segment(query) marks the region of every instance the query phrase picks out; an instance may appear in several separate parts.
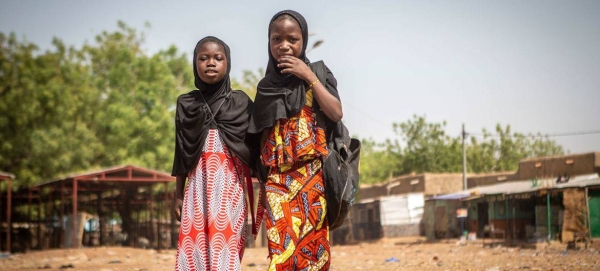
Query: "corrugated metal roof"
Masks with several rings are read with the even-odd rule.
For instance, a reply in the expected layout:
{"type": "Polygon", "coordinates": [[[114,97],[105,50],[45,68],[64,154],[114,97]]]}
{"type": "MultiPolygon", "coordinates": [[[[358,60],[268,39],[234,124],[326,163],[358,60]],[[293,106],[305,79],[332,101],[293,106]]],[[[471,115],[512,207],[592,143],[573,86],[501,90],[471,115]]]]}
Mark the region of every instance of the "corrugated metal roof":
{"type": "Polygon", "coordinates": [[[68,175],[52,180],[40,183],[41,184],[34,185],[34,187],[39,187],[54,183],[65,180],[71,180],[75,178],[82,177],[98,175],[103,173],[107,173],[107,174],[126,170],[131,169],[133,174],[139,172],[149,174],[155,174],[162,178],[175,179],[168,173],[159,171],[151,169],[144,168],[139,166],[129,165],[121,165],[99,169],[91,170],[86,172],[78,173],[72,173],[68,175]]]}
{"type": "Polygon", "coordinates": [[[460,200],[468,197],[470,196],[467,191],[463,192],[448,194],[437,196],[435,196],[429,199],[430,200],[460,200]]]}
{"type": "Polygon", "coordinates": [[[7,177],[13,179],[15,178],[15,174],[14,176],[13,174],[1,171],[0,172],[0,176],[7,177]]]}
{"type": "Polygon", "coordinates": [[[559,189],[579,187],[600,186],[600,177],[596,174],[591,174],[587,175],[584,175],[572,177],[567,183],[556,183],[556,178],[551,178],[531,180],[527,180],[506,182],[498,184],[478,187],[473,188],[468,190],[455,193],[442,195],[431,198],[430,200],[457,200],[464,199],[476,195],[493,195],[504,194],[508,195],[513,194],[518,194],[532,192],[549,189],[559,189]]]}

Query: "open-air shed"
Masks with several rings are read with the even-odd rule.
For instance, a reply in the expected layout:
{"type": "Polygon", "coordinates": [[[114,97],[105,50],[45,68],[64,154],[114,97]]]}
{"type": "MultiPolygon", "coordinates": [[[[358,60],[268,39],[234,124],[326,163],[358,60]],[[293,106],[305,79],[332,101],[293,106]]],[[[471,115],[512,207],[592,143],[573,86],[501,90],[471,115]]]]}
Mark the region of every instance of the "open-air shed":
{"type": "Polygon", "coordinates": [[[118,242],[123,245],[161,248],[170,247],[172,232],[176,228],[174,224],[174,218],[170,216],[174,193],[169,192],[169,184],[176,179],[167,173],[135,166],[127,165],[96,170],[79,174],[72,174],[66,177],[39,184],[33,187],[39,190],[41,204],[46,206],[45,211],[45,222],[47,229],[46,237],[50,240],[48,247],[79,247],[83,245],[104,245],[118,242]]]}

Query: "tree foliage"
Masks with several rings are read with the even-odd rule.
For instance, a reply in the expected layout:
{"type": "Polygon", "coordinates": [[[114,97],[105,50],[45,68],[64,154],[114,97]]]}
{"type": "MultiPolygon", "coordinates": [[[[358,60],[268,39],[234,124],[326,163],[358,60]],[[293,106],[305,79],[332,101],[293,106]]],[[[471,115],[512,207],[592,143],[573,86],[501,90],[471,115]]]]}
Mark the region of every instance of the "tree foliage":
{"type": "Polygon", "coordinates": [[[119,22],[119,29],[112,33],[104,32],[97,36],[94,43],[78,48],[70,47],[55,38],[53,42],[53,49],[40,53],[36,45],[18,41],[14,34],[0,34],[0,169],[16,174],[18,183],[29,184],[44,181],[68,173],[122,164],[134,164],[170,172],[174,142],[174,107],[177,95],[191,89],[193,78],[189,60],[174,47],[150,56],[143,52],[143,34],[119,22]]]}
{"type": "Polygon", "coordinates": [[[393,176],[399,175],[403,173],[402,168],[403,159],[395,144],[391,144],[389,141],[385,143],[378,143],[371,139],[362,139],[361,142],[362,143],[361,148],[360,174],[362,183],[371,183],[387,179],[393,176]]]}
{"type": "Polygon", "coordinates": [[[255,72],[248,70],[244,70],[243,73],[242,80],[240,81],[235,78],[231,78],[232,88],[236,90],[241,90],[245,92],[253,101],[256,95],[256,89],[258,84],[262,78],[265,73],[263,69],[259,69],[255,72]]]}
{"type": "MultiPolygon", "coordinates": [[[[177,96],[193,89],[192,60],[174,46],[154,54],[148,54],[143,50],[144,34],[120,22],[115,32],[103,32],[95,37],[94,41],[79,48],[66,45],[58,38],[53,39],[53,48],[42,53],[35,44],[18,40],[15,34],[0,33],[0,170],[15,173],[18,184],[31,184],[56,178],[64,174],[124,164],[132,164],[170,172],[174,145],[174,109],[177,96]]],[[[363,139],[361,166],[362,183],[372,183],[382,181],[391,177],[412,172],[460,172],[462,168],[461,137],[445,134],[446,122],[431,123],[421,116],[414,116],[405,122],[392,124],[397,137],[380,143],[370,139],[363,139]]],[[[564,153],[562,147],[546,137],[527,135],[512,132],[510,126],[496,125],[495,135],[483,129],[482,136],[471,136],[467,142],[468,171],[477,173],[515,170],[520,159],[564,153]]],[[[264,73],[261,69],[254,71],[245,71],[241,79],[232,78],[233,88],[245,91],[252,99],[256,94],[256,86],[264,73]]]]}
{"type": "MultiPolygon", "coordinates": [[[[451,136],[445,133],[446,122],[434,123],[427,122],[425,116],[414,116],[403,123],[394,123],[393,128],[397,136],[395,140],[388,140],[384,143],[377,143],[370,139],[363,139],[363,147],[361,153],[361,183],[375,183],[383,181],[391,177],[414,172],[419,173],[430,172],[434,173],[462,171],[462,141],[461,136],[451,136]]],[[[509,171],[513,171],[517,169],[519,161],[526,158],[563,154],[563,148],[554,141],[540,134],[534,135],[511,132],[510,125],[504,126],[498,124],[494,135],[483,128],[481,136],[472,136],[466,141],[467,165],[467,171],[474,173],[487,173],[509,171]]]]}

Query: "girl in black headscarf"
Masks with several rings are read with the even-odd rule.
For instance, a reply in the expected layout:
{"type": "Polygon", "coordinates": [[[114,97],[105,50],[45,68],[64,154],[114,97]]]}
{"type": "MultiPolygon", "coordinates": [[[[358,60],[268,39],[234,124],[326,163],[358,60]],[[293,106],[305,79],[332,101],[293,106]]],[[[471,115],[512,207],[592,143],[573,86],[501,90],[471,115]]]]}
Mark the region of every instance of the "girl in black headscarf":
{"type": "Polygon", "coordinates": [[[229,76],[231,60],[229,48],[224,42],[214,37],[205,37],[196,44],[193,57],[195,84],[198,89],[178,97],[176,111],[176,140],[175,155],[172,175],[176,177],[176,189],[177,203],[175,209],[176,215],[181,224],[176,263],[176,270],[239,270],[245,244],[247,209],[244,193],[244,180],[249,181],[248,166],[253,163],[250,148],[245,142],[252,103],[248,96],[240,91],[232,91],[229,76]],[[184,192],[186,177],[189,181],[184,192]]]}
{"type": "Polygon", "coordinates": [[[260,161],[262,168],[266,168],[264,182],[266,194],[266,219],[270,264],[269,270],[328,270],[330,261],[328,227],[326,219],[326,203],[322,173],[322,157],[327,155],[325,132],[317,123],[315,116],[316,110],[321,109],[329,123],[340,121],[342,117],[342,109],[337,90],[337,82],[330,70],[326,68],[327,74],[325,82],[321,82],[309,66],[310,62],[306,56],[306,50],[308,39],[308,29],[305,19],[298,12],[287,10],[278,13],[272,18],[269,27],[269,61],[265,77],[258,84],[254,110],[250,121],[249,132],[261,135],[260,161]]]}

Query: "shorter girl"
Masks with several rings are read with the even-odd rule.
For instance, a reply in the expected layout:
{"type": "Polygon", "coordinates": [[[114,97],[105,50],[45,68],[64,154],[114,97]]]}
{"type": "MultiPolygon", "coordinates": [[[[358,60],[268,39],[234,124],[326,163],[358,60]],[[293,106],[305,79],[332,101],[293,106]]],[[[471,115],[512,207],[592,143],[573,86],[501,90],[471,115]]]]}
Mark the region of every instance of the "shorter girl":
{"type": "Polygon", "coordinates": [[[176,177],[176,189],[177,203],[175,209],[176,216],[181,222],[175,270],[241,270],[241,261],[245,245],[247,208],[244,195],[244,180],[249,178],[247,165],[251,164],[252,156],[249,148],[245,141],[252,102],[246,94],[240,91],[232,91],[229,76],[231,61],[229,47],[222,41],[214,37],[205,37],[197,43],[193,56],[195,85],[198,89],[178,97],[176,112],[176,146],[172,175],[176,177]],[[186,177],[189,181],[184,193],[186,177]]]}

